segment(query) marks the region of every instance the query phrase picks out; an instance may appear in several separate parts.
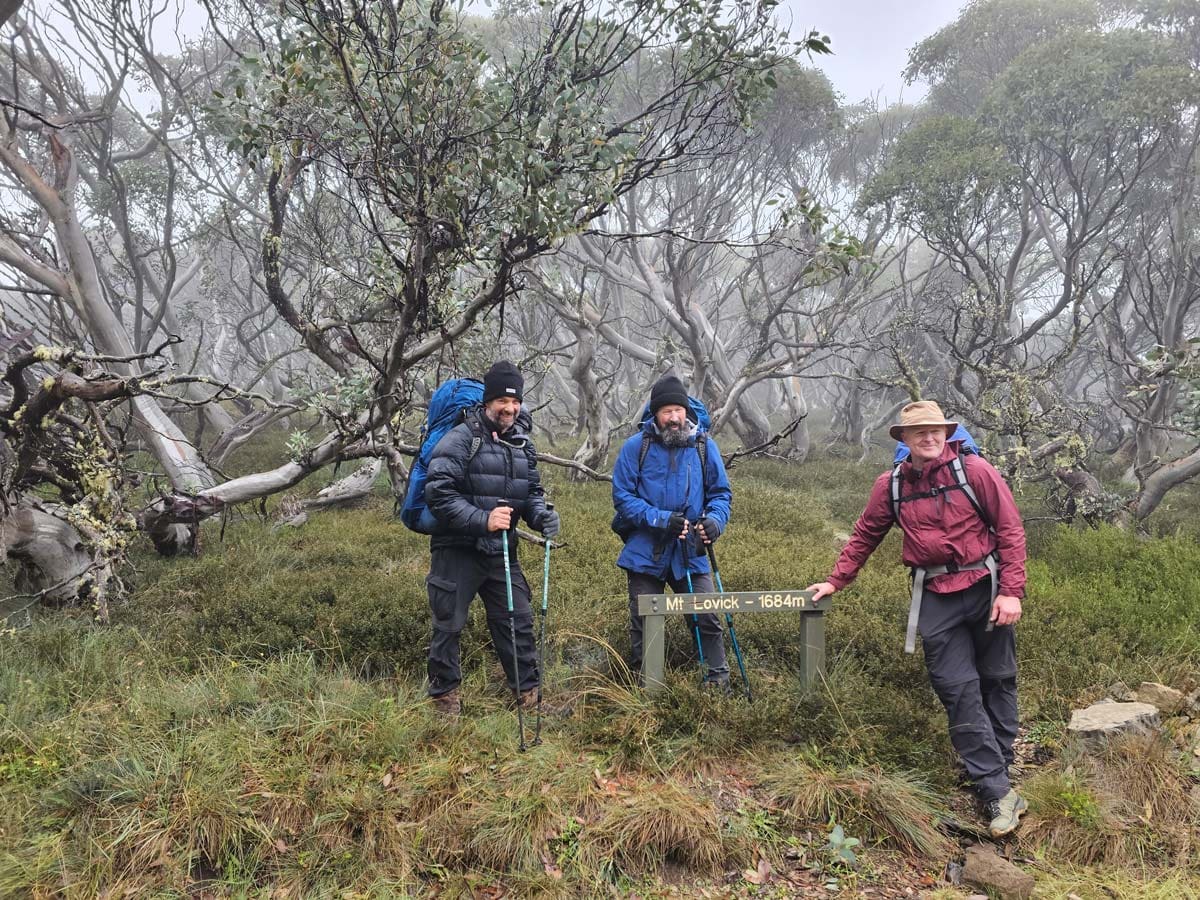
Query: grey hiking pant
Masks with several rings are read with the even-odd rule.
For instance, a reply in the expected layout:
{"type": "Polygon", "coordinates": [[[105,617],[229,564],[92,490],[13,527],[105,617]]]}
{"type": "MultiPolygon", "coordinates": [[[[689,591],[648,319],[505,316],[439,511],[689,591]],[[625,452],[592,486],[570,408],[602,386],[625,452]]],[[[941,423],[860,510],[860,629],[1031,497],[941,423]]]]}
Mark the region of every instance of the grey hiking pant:
{"type": "MultiPolygon", "coordinates": [[[[628,580],[631,652],[630,666],[635,673],[641,670],[643,650],[643,617],[638,614],[637,596],[644,594],[662,594],[668,579],[673,591],[680,593],[688,591],[686,578],[678,581],[626,570],[628,580]]],[[[722,627],[719,617],[715,614],[707,613],[696,616],[697,622],[693,622],[693,616],[684,617],[694,647],[695,641],[695,627],[699,628],[701,646],[708,671],[705,681],[723,683],[729,681],[729,669],[726,659],[722,627]]],[[[692,586],[695,593],[709,593],[714,591],[712,573],[692,573],[692,586]]]]}
{"type": "Polygon", "coordinates": [[[962,760],[982,802],[1002,798],[1010,790],[1008,767],[1013,761],[1013,747],[1018,727],[1015,639],[1013,626],[995,626],[991,632],[986,630],[992,603],[990,578],[985,577],[965,590],[943,594],[927,589],[923,595],[918,625],[931,684],[946,710],[952,744],[962,760]]]}
{"type": "MultiPolygon", "coordinates": [[[[483,600],[487,623],[493,646],[504,670],[510,689],[514,688],[514,668],[513,639],[508,611],[503,556],[482,554],[472,549],[450,547],[432,550],[431,569],[426,581],[433,625],[428,661],[429,695],[439,696],[457,688],[461,682],[459,638],[466,623],[470,605],[478,592],[483,600]]],[[[522,693],[536,687],[539,681],[529,586],[513,554],[510,565],[516,637],[516,665],[522,693]]]]}

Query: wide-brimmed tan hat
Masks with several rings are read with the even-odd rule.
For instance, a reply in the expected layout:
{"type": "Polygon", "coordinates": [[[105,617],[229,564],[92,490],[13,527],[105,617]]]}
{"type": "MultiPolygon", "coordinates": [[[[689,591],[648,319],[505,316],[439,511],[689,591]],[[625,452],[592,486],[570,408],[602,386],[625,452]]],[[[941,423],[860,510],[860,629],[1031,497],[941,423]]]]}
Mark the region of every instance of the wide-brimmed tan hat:
{"type": "Polygon", "coordinates": [[[945,425],[947,438],[951,436],[958,427],[958,423],[946,419],[940,407],[935,401],[922,401],[908,403],[901,409],[899,422],[889,427],[889,434],[894,440],[901,441],[901,428],[937,425],[945,425]]]}

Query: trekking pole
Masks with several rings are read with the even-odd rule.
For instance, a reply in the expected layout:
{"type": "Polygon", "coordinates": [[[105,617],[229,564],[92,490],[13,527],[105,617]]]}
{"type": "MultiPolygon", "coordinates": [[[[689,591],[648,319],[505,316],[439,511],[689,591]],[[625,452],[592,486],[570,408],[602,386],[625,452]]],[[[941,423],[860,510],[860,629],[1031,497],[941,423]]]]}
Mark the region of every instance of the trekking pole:
{"type": "MultiPolygon", "coordinates": [[[[549,538],[545,538],[544,551],[544,570],[542,600],[540,613],[539,630],[537,645],[538,687],[534,738],[532,744],[537,747],[542,743],[540,735],[541,730],[543,693],[542,684],[544,676],[544,648],[545,626],[548,608],[548,593],[549,589],[551,542],[549,538]]],[[[553,511],[554,507],[552,503],[546,503],[546,511],[553,511]]]]}
{"type": "MultiPolygon", "coordinates": [[[[753,702],[752,692],[740,646],[737,639],[731,613],[726,612],[725,618],[738,666],[746,690],[747,702],[753,702]]],[[[724,590],[712,543],[707,543],[706,550],[712,567],[717,589],[721,594],[724,590]]]]}
{"type": "MultiPolygon", "coordinates": [[[[523,712],[521,702],[518,656],[518,648],[516,634],[511,569],[509,551],[508,530],[501,530],[507,604],[513,653],[514,694],[516,703],[518,721],[519,751],[524,752],[526,748],[523,724],[523,712]]],[[[503,500],[497,503],[497,507],[511,507],[508,502],[503,500]]]]}
{"type": "MultiPolygon", "coordinates": [[[[693,630],[698,652],[699,663],[701,678],[701,684],[703,685],[707,676],[707,671],[701,637],[698,614],[694,613],[692,615],[693,630]]],[[[688,590],[689,594],[694,594],[693,582],[690,568],[685,569],[688,590]]],[[[685,552],[685,567],[687,564],[685,552]]]]}

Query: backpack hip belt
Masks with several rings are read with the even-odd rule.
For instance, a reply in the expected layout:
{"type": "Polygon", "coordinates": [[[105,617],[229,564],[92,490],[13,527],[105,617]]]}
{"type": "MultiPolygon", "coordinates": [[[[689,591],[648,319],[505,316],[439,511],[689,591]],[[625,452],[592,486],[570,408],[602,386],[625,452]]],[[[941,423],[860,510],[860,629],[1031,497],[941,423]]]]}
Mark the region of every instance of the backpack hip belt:
{"type": "MultiPolygon", "coordinates": [[[[991,552],[986,557],[973,563],[960,565],[952,563],[939,565],[912,568],[912,592],[906,632],[905,652],[910,654],[915,652],[915,644],[919,615],[927,577],[965,571],[988,570],[991,586],[991,599],[993,604],[998,594],[998,559],[995,552],[991,552]]],[[[990,632],[993,628],[989,609],[989,617],[985,630],[990,632]]]]}

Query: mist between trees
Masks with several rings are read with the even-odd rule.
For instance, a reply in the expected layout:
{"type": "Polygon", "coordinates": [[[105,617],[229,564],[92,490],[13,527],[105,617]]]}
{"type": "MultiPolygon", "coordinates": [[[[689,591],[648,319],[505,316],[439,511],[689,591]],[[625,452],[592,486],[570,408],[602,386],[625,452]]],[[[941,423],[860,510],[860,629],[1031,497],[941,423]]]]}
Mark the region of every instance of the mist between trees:
{"type": "Polygon", "coordinates": [[[541,449],[569,443],[572,477],[601,477],[657,376],[674,369],[707,404],[723,451],[780,455],[801,466],[814,446],[866,456],[904,401],[932,397],[968,426],[1011,479],[1043,481],[1061,516],[1138,528],[1172,491],[1200,474],[1200,235],[1197,231],[1199,16],[1175,2],[971,2],[952,23],[914,47],[906,75],[931,85],[921,106],[845,105],[810,61],[832,42],[815,30],[798,42],[776,22],[773,2],[504,2],[480,12],[443,3],[354,0],[64,3],[0,1],[0,368],[0,553],[22,565],[22,587],[39,600],[89,599],[103,618],[130,535],[144,529],[164,554],[194,549],[202,519],[290,489],[315,472],[354,459],[364,467],[310,505],[333,505],[362,494],[385,468],[401,493],[429,394],[446,376],[477,373],[503,355],[522,366],[541,449]],[[288,459],[231,478],[232,455],[287,430],[288,459]],[[152,39],[185,16],[205,23],[176,53],[160,53],[152,39]]]}

